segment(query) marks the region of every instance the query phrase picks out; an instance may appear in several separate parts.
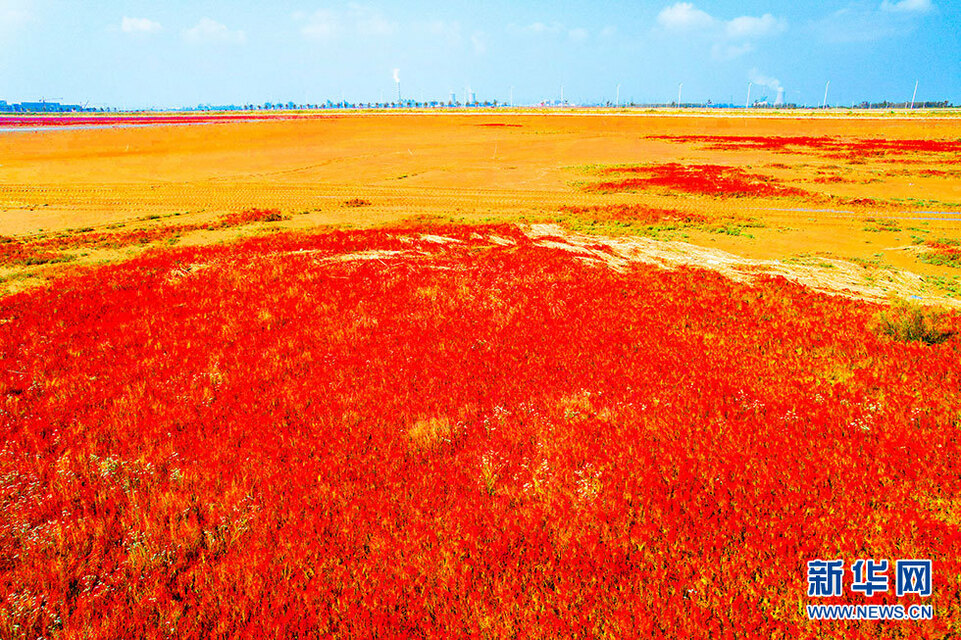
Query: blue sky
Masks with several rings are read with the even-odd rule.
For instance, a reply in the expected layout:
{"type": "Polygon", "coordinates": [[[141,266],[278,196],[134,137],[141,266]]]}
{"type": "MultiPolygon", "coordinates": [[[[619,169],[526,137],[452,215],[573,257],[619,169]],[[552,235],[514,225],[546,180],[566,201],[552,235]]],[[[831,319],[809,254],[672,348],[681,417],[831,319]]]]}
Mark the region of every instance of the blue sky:
{"type": "Polygon", "coordinates": [[[830,0],[822,2],[727,0],[684,2],[537,0],[436,1],[360,0],[353,2],[227,0],[0,0],[0,99],[11,101],[46,99],[130,108],[278,101],[319,102],[324,100],[377,101],[396,96],[395,69],[404,98],[446,100],[451,90],[461,98],[468,85],[482,99],[513,100],[519,104],[559,98],[562,85],[565,98],[577,102],[614,101],[619,84],[621,101],[662,102],[676,99],[680,82],[683,101],[745,102],[750,81],[752,98],[776,99],[779,89],[788,103],[819,104],[830,80],[828,103],[844,105],[865,100],[909,100],[918,80],[917,100],[961,100],[961,2],[954,0],[830,0]]]}

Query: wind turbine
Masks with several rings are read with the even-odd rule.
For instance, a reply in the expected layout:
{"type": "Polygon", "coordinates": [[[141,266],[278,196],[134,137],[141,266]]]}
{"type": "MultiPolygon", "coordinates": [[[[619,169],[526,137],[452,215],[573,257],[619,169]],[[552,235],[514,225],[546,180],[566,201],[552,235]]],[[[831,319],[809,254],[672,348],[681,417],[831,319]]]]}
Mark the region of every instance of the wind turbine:
{"type": "Polygon", "coordinates": [[[746,105],[745,107],[746,109],[750,107],[750,99],[751,89],[753,84],[754,83],[749,81],[747,95],[746,105]]]}
{"type": "Polygon", "coordinates": [[[915,102],[917,90],[918,88],[919,80],[916,80],[914,91],[911,102],[911,107],[909,107],[913,110],[915,102]]]}
{"type": "Polygon", "coordinates": [[[677,106],[679,109],[681,106],[681,93],[683,85],[682,81],[679,85],[678,91],[677,106]]]}
{"type": "Polygon", "coordinates": [[[399,106],[401,102],[400,80],[399,77],[399,69],[395,68],[393,71],[393,78],[396,84],[397,94],[397,102],[399,106]]]}
{"type": "Polygon", "coordinates": [[[615,107],[619,107],[619,94],[621,85],[619,83],[616,88],[616,96],[615,107]]]}
{"type": "Polygon", "coordinates": [[[828,88],[830,84],[830,81],[827,81],[825,88],[824,96],[822,104],[822,109],[826,107],[826,103],[828,91],[828,88]]]}

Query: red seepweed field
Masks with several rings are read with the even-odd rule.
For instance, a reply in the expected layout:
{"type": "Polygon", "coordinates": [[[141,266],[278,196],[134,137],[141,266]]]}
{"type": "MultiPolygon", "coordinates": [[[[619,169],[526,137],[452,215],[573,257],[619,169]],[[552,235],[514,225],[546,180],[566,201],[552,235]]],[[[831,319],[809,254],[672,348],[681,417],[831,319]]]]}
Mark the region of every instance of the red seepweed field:
{"type": "Polygon", "coordinates": [[[2,577],[7,596],[0,620],[3,637],[187,637],[248,636],[709,637],[885,636],[940,637],[956,628],[959,603],[958,343],[902,343],[870,329],[876,306],[814,293],[774,278],[743,285],[695,268],[669,272],[641,264],[621,272],[533,242],[512,227],[401,229],[259,239],[233,246],[172,250],[63,280],[54,289],[9,297],[0,303],[2,354],[2,577]],[[807,622],[806,561],[821,558],[932,558],[934,620],[867,624],[807,622]]]}
{"type": "MultiPolygon", "coordinates": [[[[50,268],[48,283],[0,297],[0,638],[451,637],[502,638],[942,638],[961,633],[961,341],[961,316],[860,294],[818,278],[844,267],[835,257],[819,256],[821,267],[734,260],[708,244],[760,198],[819,203],[812,180],[790,181],[787,168],[700,157],[592,166],[586,182],[564,185],[557,208],[522,220],[389,219],[371,228],[296,226],[311,217],[261,197],[259,207],[201,211],[144,226],[101,226],[56,234],[21,234],[0,243],[0,267],[50,268]],[[923,620],[809,620],[810,605],[930,605],[923,620]],[[931,593],[896,593],[896,561],[931,560],[931,593]],[[813,596],[809,561],[844,560],[841,595],[813,596]],[[889,561],[889,587],[871,595],[855,589],[857,560],[889,561]],[[104,264],[71,265],[62,252],[132,247],[138,251],[104,264]],[[239,231],[251,236],[215,245],[204,235],[239,231]],[[653,207],[638,190],[660,193],[653,207]]],[[[957,251],[946,222],[913,245],[933,273],[950,273],[957,251]]],[[[353,185],[336,193],[337,216],[374,216],[387,192],[353,185]]],[[[809,153],[807,139],[730,135],[723,142],[756,153],[809,153]]],[[[851,223],[872,242],[910,232],[894,217],[860,220],[851,223]]],[[[514,122],[469,135],[522,135],[514,122]]],[[[28,197],[30,188],[0,184],[0,195],[28,197]]],[[[731,234],[742,248],[763,244],[753,236],[731,234]]],[[[720,144],[714,139],[688,138],[684,144],[720,144]]],[[[652,137],[660,150],[681,144],[652,137]]],[[[873,278],[887,270],[858,265],[873,278]]],[[[866,197],[866,187],[837,197],[866,197]]]]}

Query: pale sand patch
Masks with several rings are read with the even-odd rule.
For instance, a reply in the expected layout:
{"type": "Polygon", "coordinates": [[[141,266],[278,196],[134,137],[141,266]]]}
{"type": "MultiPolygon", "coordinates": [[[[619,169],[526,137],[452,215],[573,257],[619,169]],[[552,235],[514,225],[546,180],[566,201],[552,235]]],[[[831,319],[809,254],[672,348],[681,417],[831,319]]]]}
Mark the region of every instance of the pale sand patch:
{"type": "MultiPolygon", "coordinates": [[[[367,250],[329,256],[322,258],[320,262],[343,262],[356,260],[360,261],[371,260],[380,260],[387,258],[410,255],[411,251],[387,250],[367,250]]],[[[329,252],[329,249],[317,249],[313,250],[301,250],[289,252],[284,252],[284,255],[307,254],[329,252]]]]}
{"type": "Polygon", "coordinates": [[[710,269],[738,282],[749,282],[761,275],[781,276],[821,292],[872,301],[888,301],[892,296],[912,299],[920,303],[954,307],[961,307],[961,301],[929,294],[921,276],[907,271],[882,269],[870,270],[852,262],[829,258],[815,258],[816,264],[799,264],[770,260],[749,259],[727,252],[677,241],[665,241],[639,236],[608,237],[572,233],[555,224],[533,224],[523,229],[540,246],[572,252],[587,260],[604,264],[620,272],[632,263],[654,264],[667,269],[689,266],[710,269]]]}
{"type": "Polygon", "coordinates": [[[429,234],[421,234],[419,237],[420,240],[437,244],[458,243],[462,243],[462,241],[457,239],[448,237],[429,234]]]}
{"type": "Polygon", "coordinates": [[[166,279],[168,283],[176,283],[200,271],[209,267],[210,263],[192,263],[176,267],[169,272],[166,279]]]}

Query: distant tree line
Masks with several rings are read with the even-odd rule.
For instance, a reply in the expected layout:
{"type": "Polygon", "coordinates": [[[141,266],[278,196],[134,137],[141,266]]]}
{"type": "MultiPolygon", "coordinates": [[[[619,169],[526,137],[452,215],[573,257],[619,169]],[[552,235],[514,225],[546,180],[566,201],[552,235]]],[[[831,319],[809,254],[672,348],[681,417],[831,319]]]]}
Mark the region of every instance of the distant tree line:
{"type": "MultiPolygon", "coordinates": [[[[859,108],[866,109],[905,109],[912,108],[912,103],[910,101],[898,102],[891,102],[887,101],[876,103],[870,103],[865,101],[856,106],[859,108]]],[[[943,108],[952,108],[954,105],[946,101],[936,101],[914,102],[913,108],[918,109],[943,108]]]]}

